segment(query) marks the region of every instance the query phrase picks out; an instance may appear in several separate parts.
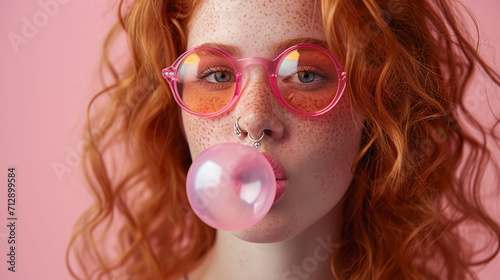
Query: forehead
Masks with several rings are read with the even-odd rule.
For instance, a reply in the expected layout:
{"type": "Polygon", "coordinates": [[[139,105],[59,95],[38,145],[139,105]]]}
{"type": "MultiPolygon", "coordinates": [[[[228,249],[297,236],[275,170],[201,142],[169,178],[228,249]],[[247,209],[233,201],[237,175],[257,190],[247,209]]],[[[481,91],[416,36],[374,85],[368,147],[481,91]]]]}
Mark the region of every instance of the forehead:
{"type": "Polygon", "coordinates": [[[246,56],[264,56],[271,55],[270,46],[278,46],[280,42],[303,38],[314,38],[320,40],[326,40],[321,20],[321,10],[320,3],[314,0],[206,0],[202,0],[200,6],[188,25],[188,49],[207,43],[214,43],[231,45],[241,50],[242,54],[246,56]]]}

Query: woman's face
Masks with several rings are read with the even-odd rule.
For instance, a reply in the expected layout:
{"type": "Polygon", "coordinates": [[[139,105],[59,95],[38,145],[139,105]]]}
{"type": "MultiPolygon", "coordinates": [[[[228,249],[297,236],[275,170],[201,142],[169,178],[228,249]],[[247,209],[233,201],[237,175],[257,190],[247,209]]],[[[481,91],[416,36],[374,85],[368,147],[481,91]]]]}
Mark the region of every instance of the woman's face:
{"type": "MultiPolygon", "coordinates": [[[[286,174],[286,190],[282,197],[273,205],[269,213],[257,225],[232,233],[242,239],[255,242],[276,242],[295,236],[327,214],[338,204],[352,181],[351,166],[359,147],[363,117],[358,113],[351,109],[346,92],[337,105],[327,113],[317,117],[307,117],[294,114],[283,107],[275,97],[270,87],[266,69],[262,66],[250,66],[245,69],[240,99],[230,110],[218,116],[209,118],[197,117],[183,111],[182,116],[186,136],[193,160],[207,147],[226,142],[251,142],[246,138],[237,138],[232,127],[238,117],[240,126],[249,131],[253,138],[259,137],[265,129],[266,133],[257,150],[272,154],[283,164],[286,174]]],[[[255,1],[204,0],[189,24],[188,29],[188,49],[207,43],[226,45],[239,51],[237,56],[246,57],[259,57],[273,59],[284,50],[282,45],[293,39],[309,38],[319,40],[326,40],[321,20],[320,4],[307,0],[255,1]]]]}

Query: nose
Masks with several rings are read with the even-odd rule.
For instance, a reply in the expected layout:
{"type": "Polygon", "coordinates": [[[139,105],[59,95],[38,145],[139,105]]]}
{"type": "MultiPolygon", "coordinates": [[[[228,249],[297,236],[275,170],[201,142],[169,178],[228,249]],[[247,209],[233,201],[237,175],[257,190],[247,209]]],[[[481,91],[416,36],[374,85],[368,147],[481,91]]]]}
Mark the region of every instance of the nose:
{"type": "MultiPolygon", "coordinates": [[[[242,87],[239,99],[234,109],[238,117],[240,117],[239,124],[242,129],[246,130],[252,139],[258,139],[264,136],[260,142],[263,148],[268,144],[276,143],[283,138],[284,132],[284,125],[283,121],[286,109],[281,105],[274,95],[271,87],[266,68],[261,66],[249,66],[245,71],[242,78],[242,87]]],[[[248,142],[247,138],[240,138],[244,141],[248,142]]]]}

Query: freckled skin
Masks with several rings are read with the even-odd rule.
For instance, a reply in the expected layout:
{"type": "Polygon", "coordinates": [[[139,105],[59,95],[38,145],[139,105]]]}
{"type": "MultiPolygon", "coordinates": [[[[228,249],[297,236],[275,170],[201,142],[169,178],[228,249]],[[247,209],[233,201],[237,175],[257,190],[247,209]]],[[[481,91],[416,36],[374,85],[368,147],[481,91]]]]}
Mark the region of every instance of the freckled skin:
{"type": "MultiPolygon", "coordinates": [[[[275,203],[266,217],[256,225],[247,229],[231,233],[237,238],[254,242],[278,242],[297,235],[334,209],[348,188],[352,178],[350,169],[359,147],[363,117],[358,113],[352,110],[345,93],[337,105],[326,114],[315,117],[307,117],[296,115],[282,106],[272,93],[265,68],[260,66],[249,66],[244,73],[241,97],[233,107],[222,115],[210,118],[197,117],[183,111],[182,117],[187,139],[193,159],[206,148],[224,142],[251,142],[246,138],[238,139],[233,130],[233,125],[237,118],[241,116],[239,123],[241,127],[249,131],[253,138],[258,138],[265,129],[267,134],[260,143],[259,151],[272,153],[284,166],[287,176],[287,189],[279,201],[275,203]]],[[[271,49],[276,42],[299,38],[313,38],[326,40],[321,20],[319,3],[292,0],[278,1],[247,1],[205,0],[188,26],[188,48],[192,48],[208,42],[227,44],[239,48],[243,57],[261,57],[272,59],[284,50],[271,49]]],[[[338,206],[335,211],[342,211],[338,206]]]]}

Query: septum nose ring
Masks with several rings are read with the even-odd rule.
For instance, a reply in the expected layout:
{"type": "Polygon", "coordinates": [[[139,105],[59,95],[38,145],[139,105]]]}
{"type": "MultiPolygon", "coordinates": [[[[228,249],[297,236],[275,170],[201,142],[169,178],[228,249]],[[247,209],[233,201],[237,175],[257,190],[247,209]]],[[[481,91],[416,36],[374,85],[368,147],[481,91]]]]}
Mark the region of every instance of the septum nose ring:
{"type": "Polygon", "coordinates": [[[255,149],[259,149],[258,148],[260,144],[259,142],[264,138],[266,132],[262,131],[262,136],[258,139],[257,140],[252,138],[249,132],[241,128],[240,127],[238,123],[238,122],[241,117],[238,117],[238,118],[234,124],[233,126],[234,130],[234,131],[238,138],[241,138],[243,132],[247,133],[248,138],[252,141],[252,145],[253,145],[255,149]]]}

